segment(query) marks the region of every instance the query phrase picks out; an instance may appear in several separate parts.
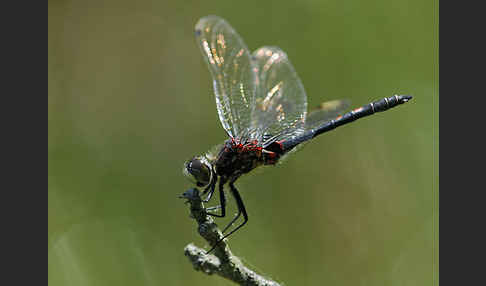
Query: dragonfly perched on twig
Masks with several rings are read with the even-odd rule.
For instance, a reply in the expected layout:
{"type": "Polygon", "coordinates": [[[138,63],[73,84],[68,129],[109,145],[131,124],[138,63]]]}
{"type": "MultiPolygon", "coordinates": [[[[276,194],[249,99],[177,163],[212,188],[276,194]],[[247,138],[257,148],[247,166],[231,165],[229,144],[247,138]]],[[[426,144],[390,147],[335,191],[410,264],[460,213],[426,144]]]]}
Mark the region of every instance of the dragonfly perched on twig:
{"type": "Polygon", "coordinates": [[[228,183],[230,192],[234,196],[239,212],[224,229],[224,234],[242,214],[244,221],[218,241],[208,253],[221,241],[242,227],[249,219],[241,196],[234,184],[239,177],[262,165],[274,165],[298,146],[321,134],[363,117],[384,111],[409,101],[413,97],[406,95],[396,95],[378,100],[343,114],[344,110],[350,105],[347,100],[336,100],[323,103],[318,110],[307,113],[307,97],[302,83],[285,53],[277,47],[264,46],[251,53],[237,32],[222,18],[215,16],[207,16],[199,20],[195,28],[196,39],[213,79],[213,86],[219,119],[229,138],[213,152],[200,156],[196,156],[186,162],[183,171],[189,178],[193,179],[198,187],[204,187],[205,203],[210,200],[218,184],[220,205],[207,209],[208,211],[221,210],[219,214],[208,212],[211,216],[226,217],[226,196],[223,188],[228,183]]]}

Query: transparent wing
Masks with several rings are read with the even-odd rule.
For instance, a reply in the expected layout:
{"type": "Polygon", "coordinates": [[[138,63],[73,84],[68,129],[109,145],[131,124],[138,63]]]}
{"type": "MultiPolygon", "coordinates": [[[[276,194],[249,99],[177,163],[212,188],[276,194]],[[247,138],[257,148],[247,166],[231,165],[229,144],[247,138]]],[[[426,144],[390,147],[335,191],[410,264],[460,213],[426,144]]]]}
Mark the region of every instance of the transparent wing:
{"type": "MultiPolygon", "coordinates": [[[[307,131],[317,127],[326,123],[344,113],[350,105],[350,100],[333,100],[326,102],[322,103],[315,109],[308,114],[305,121],[305,130],[307,131]]],[[[301,143],[288,152],[287,152],[279,159],[279,163],[284,162],[289,156],[289,155],[302,149],[310,140],[301,143]]]]}
{"type": "Polygon", "coordinates": [[[310,112],[306,118],[305,125],[305,130],[309,130],[317,127],[337,117],[346,111],[346,110],[350,105],[350,100],[333,100],[326,102],[322,103],[318,108],[310,112]]]}
{"type": "Polygon", "coordinates": [[[264,147],[274,141],[294,137],[300,135],[304,130],[304,125],[307,109],[307,100],[303,85],[286,55],[283,51],[276,47],[261,47],[252,54],[257,76],[256,87],[256,105],[252,115],[252,120],[251,129],[259,140],[263,141],[264,147]]]}
{"type": "Polygon", "coordinates": [[[255,105],[255,84],[256,76],[252,68],[249,50],[241,38],[233,28],[222,18],[215,16],[207,16],[199,20],[195,28],[196,39],[199,45],[204,58],[207,63],[213,79],[213,84],[218,114],[222,125],[230,137],[240,137],[243,133],[247,132],[250,126],[250,118],[255,105]]]}

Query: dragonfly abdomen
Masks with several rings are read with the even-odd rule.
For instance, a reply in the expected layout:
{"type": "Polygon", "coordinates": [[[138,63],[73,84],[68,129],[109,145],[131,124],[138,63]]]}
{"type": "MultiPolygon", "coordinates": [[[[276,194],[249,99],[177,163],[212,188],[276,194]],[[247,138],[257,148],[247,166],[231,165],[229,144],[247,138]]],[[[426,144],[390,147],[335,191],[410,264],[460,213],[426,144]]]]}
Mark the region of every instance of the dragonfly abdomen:
{"type": "Polygon", "coordinates": [[[360,118],[368,116],[378,112],[382,112],[409,101],[413,97],[406,95],[394,95],[394,96],[382,99],[368,104],[344,114],[316,128],[306,131],[302,136],[282,142],[283,148],[286,152],[292,149],[301,143],[311,139],[321,134],[332,130],[338,127],[354,121],[360,118]]]}
{"type": "Polygon", "coordinates": [[[356,120],[363,117],[371,115],[377,112],[382,112],[401,104],[408,102],[412,97],[407,95],[394,95],[394,96],[382,99],[378,101],[373,102],[351,111],[330,121],[327,123],[315,129],[314,137],[338,127],[356,120]]]}

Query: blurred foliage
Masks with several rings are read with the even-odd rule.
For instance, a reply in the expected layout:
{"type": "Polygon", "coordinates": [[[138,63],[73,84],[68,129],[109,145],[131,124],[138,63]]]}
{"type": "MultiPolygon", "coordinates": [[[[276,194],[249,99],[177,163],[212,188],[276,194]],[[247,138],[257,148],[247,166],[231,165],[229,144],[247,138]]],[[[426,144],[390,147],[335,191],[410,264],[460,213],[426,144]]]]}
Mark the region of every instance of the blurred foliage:
{"type": "MultiPolygon", "coordinates": [[[[335,0],[273,1],[84,1],[48,1],[48,281],[50,285],[230,285],[229,281],[195,272],[183,254],[183,247],[190,241],[204,247],[186,205],[176,197],[191,186],[181,172],[184,161],[223,141],[225,136],[217,117],[210,76],[193,37],[193,27],[200,17],[210,14],[222,15],[241,34],[251,51],[263,45],[276,45],[285,50],[304,83],[311,108],[326,100],[349,98],[355,107],[397,93],[414,95],[412,102],[389,111],[363,119],[319,137],[279,166],[266,168],[237,181],[250,217],[249,224],[229,239],[233,251],[258,271],[288,285],[432,285],[437,278],[438,236],[438,170],[438,1],[339,1],[335,0]]],[[[230,199],[230,214],[235,211],[234,201],[230,199]]]]}

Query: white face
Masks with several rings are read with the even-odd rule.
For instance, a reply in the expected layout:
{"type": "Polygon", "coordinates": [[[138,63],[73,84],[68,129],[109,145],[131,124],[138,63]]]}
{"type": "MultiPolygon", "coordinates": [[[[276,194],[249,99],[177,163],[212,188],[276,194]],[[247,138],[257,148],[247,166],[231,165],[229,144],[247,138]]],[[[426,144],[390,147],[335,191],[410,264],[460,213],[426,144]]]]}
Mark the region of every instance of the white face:
{"type": "Polygon", "coordinates": [[[183,172],[189,179],[199,187],[203,187],[208,185],[212,177],[210,165],[204,157],[194,157],[186,163],[184,167],[183,172]]]}

